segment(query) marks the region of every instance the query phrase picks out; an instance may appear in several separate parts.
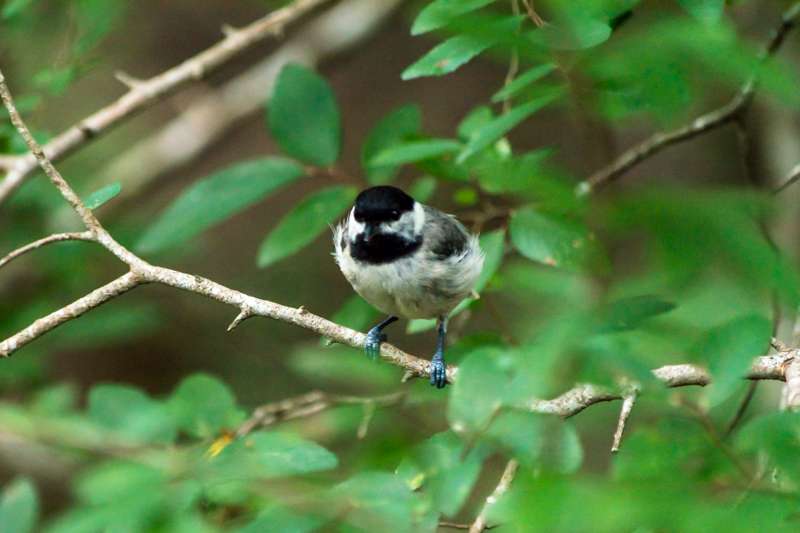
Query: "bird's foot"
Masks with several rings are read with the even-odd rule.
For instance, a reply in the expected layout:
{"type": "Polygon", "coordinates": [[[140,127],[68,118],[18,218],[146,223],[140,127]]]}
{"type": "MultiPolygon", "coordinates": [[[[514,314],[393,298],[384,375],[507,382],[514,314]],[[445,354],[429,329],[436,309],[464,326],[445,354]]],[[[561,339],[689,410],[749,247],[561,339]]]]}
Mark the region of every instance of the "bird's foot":
{"type": "Polygon", "coordinates": [[[445,387],[447,383],[446,366],[443,357],[439,354],[435,354],[431,362],[430,377],[430,383],[438,389],[441,389],[445,387]]]}
{"type": "Polygon", "coordinates": [[[378,360],[380,356],[380,344],[388,339],[385,333],[384,335],[379,328],[376,327],[369,330],[366,337],[364,348],[366,354],[372,361],[378,360]]]}

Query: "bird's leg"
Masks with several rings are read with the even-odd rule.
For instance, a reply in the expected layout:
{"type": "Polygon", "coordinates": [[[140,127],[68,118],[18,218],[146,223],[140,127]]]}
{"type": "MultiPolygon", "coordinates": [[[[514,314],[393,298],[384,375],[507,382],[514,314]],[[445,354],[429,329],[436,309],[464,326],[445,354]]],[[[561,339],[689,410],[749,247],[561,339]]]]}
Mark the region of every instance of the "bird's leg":
{"type": "Polygon", "coordinates": [[[447,324],[447,316],[441,316],[438,320],[438,333],[436,350],[431,361],[430,384],[440,389],[445,387],[447,383],[446,366],[444,359],[444,352],[447,324]]]}
{"type": "Polygon", "coordinates": [[[387,336],[381,332],[388,325],[398,320],[398,317],[394,316],[389,316],[367,332],[364,348],[366,353],[369,358],[373,360],[377,360],[380,354],[380,342],[387,341],[387,336]]]}

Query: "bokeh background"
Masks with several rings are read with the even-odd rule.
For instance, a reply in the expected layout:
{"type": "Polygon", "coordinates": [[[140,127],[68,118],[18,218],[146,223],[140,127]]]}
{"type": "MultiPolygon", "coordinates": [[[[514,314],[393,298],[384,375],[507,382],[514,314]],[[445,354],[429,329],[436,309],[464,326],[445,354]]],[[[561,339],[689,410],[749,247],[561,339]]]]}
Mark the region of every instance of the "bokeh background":
{"type": "MultiPolygon", "coordinates": [[[[70,384],[82,403],[89,388],[99,383],[127,383],[157,396],[168,394],[186,376],[201,370],[227,383],[244,409],[316,389],[352,394],[372,394],[394,389],[403,372],[389,365],[371,364],[350,347],[325,347],[306,330],[256,317],[229,333],[225,330],[235,314],[230,307],[165,287],[149,286],[133,291],[42,338],[0,364],[0,395],[5,403],[26,402],[47,384],[70,384]],[[345,358],[342,368],[328,361],[345,358]]],[[[341,182],[366,187],[360,148],[375,123],[400,104],[419,104],[426,135],[452,138],[459,123],[473,108],[485,104],[504,82],[509,56],[503,51],[481,55],[450,75],[401,81],[401,72],[441,40],[437,34],[410,36],[410,24],[425,2],[391,2],[389,9],[377,0],[372,8],[365,1],[346,23],[367,34],[320,59],[315,69],[331,84],[342,113],[343,149],[334,175],[320,175],[301,180],[174,249],[146,258],[158,264],[201,275],[246,293],[332,318],[353,293],[333,262],[328,233],[300,252],[263,270],[255,265],[259,243],[296,202],[321,185],[341,182]],[[358,18],[372,9],[381,13],[377,20],[358,18]]],[[[40,0],[0,22],[0,64],[33,130],[45,140],[126,92],[115,72],[145,79],[167,69],[220,40],[222,25],[242,26],[285,3],[253,0],[186,0],[121,2],[92,19],[90,3],[40,0]]],[[[147,109],[57,164],[81,195],[113,182],[121,182],[121,194],[97,211],[100,219],[123,244],[132,244],[187,185],[235,162],[281,152],[266,127],[263,105],[229,123],[187,160],[164,165],[158,152],[131,162],[130,152],[223,90],[231,80],[254,70],[266,58],[275,58],[289,42],[314,39],[313,23],[328,16],[326,5],[208,76],[147,109]]],[[[635,168],[604,194],[664,185],[771,188],[800,160],[800,114],[777,95],[765,90],[745,116],[752,172],[748,174],[736,126],[730,125],[669,148],[635,168]]],[[[657,129],[668,128],[730,100],[739,80],[701,80],[702,89],[658,116],[643,113],[613,121],[592,109],[593,80],[576,73],[565,104],[547,108],[508,134],[516,153],[552,146],[554,166],[569,180],[584,178],[657,129]]],[[[609,285],[624,285],[629,274],[635,278],[643,252],[641,241],[611,247],[615,275],[574,289],[575,278],[554,275],[513,254],[493,289],[454,326],[453,341],[479,334],[523,340],[551,317],[567,293],[588,304],[609,285]]],[[[122,272],[120,264],[97,245],[64,242],[28,255],[0,271],[0,336],[6,337],[39,316],[73,300],[122,272]]],[[[410,446],[448,427],[443,404],[421,379],[409,385],[425,400],[398,408],[378,409],[365,440],[354,437],[362,415],[360,408],[342,408],[289,424],[294,429],[335,451],[346,472],[363,467],[393,469],[410,446]]],[[[692,318],[700,315],[711,325],[733,315],[732,306],[771,313],[764,291],[717,272],[697,272],[697,284],[660,285],[669,300],[688,310],[682,319],[658,324],[655,336],[671,334],[680,340],[652,343],[660,349],[640,357],[642,366],[684,362],[704,326],[692,318]]],[[[42,175],[29,180],[0,210],[0,254],[50,232],[78,230],[80,225],[42,175]]],[[[33,475],[42,491],[45,514],[54,515],[71,504],[70,473],[51,467],[13,443],[0,444],[0,486],[20,473],[33,475]]],[[[583,447],[585,472],[603,474],[612,468],[608,451],[619,405],[596,405],[573,419],[583,447]]],[[[765,41],[788,2],[742,0],[726,7],[726,20],[754,50],[765,41]]],[[[502,208],[518,204],[514,197],[489,197],[472,184],[440,179],[428,202],[468,221],[488,204],[502,208]]],[[[664,19],[686,17],[678,1],[639,2],[632,16],[613,37],[625,44],[664,19]]],[[[798,237],[798,190],[786,190],[770,215],[773,236],[789,257],[796,257],[798,237]]],[[[180,153],[215,122],[228,118],[212,112],[157,145],[164,154],[180,153]]],[[[410,352],[428,358],[435,343],[433,333],[406,334],[402,324],[390,329],[390,341],[410,352]]],[[[484,469],[466,508],[473,509],[495,482],[505,462],[495,456],[484,469]]],[[[548,384],[554,394],[567,388],[586,371],[570,356],[548,384]]],[[[753,411],[773,409],[777,404],[779,383],[764,383],[753,411]]],[[[800,41],[794,33],[780,51],[781,67],[796,70],[800,41]]],[[[630,431],[661,416],[648,399],[632,420],[630,431]]],[[[411,187],[425,172],[409,165],[395,180],[400,187],[411,187]]],[[[592,54],[560,53],[564,64],[591,66],[592,54]]],[[[6,151],[20,151],[20,142],[3,129],[6,151]]],[[[482,231],[504,227],[503,220],[489,220],[482,231]]],[[[266,101],[271,87],[252,97],[266,101]]],[[[467,348],[455,346],[454,363],[467,348]]],[[[791,324],[782,323],[782,333],[790,336],[791,324]]],[[[6,0],[0,8],[26,3],[6,0]]]]}

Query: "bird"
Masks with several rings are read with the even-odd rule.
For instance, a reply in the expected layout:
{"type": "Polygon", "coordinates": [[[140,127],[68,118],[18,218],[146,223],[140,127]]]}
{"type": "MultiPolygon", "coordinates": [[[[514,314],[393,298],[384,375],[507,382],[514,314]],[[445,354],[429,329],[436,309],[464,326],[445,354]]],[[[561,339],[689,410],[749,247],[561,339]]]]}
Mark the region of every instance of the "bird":
{"type": "Polygon", "coordinates": [[[375,361],[380,353],[380,344],[388,339],[383,330],[401,317],[408,319],[437,319],[437,344],[431,361],[430,384],[440,389],[446,386],[447,380],[444,354],[448,315],[464,298],[470,295],[483,267],[484,259],[477,235],[471,233],[453,216],[419,202],[397,187],[382,185],[365,189],[359,193],[349,214],[333,231],[334,257],[343,275],[361,297],[387,317],[368,331],[364,346],[365,353],[375,361]]]}

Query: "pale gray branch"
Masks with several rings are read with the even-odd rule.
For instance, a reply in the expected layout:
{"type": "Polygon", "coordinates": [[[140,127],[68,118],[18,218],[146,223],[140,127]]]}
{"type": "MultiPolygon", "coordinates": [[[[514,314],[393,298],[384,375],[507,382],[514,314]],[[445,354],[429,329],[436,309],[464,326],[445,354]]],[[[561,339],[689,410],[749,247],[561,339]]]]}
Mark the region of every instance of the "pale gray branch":
{"type": "Polygon", "coordinates": [[[614,434],[611,452],[616,453],[619,451],[622,439],[627,422],[632,412],[638,393],[638,387],[631,387],[628,391],[623,394],[623,400],[618,421],[618,424],[614,434]]]}
{"type": "MultiPolygon", "coordinates": [[[[372,34],[375,30],[403,0],[348,0],[325,12],[264,60],[218,88],[208,90],[195,97],[185,105],[185,111],[163,126],[158,131],[137,143],[117,156],[98,176],[111,176],[122,183],[125,196],[134,194],[155,178],[188,162],[220,138],[241,119],[260,110],[271,93],[278,75],[284,65],[291,62],[312,66],[359,44],[372,34]]],[[[104,184],[99,180],[86,188],[93,190],[104,184]]]]}
{"type": "Polygon", "coordinates": [[[509,489],[513,481],[519,467],[519,463],[515,459],[511,459],[507,463],[498,484],[492,492],[486,499],[485,503],[479,514],[469,529],[469,533],[480,533],[487,528],[487,521],[488,515],[492,508],[509,489]]]}
{"type": "MultiPolygon", "coordinates": [[[[130,77],[125,78],[130,82],[128,92],[111,104],[96,112],[57,136],[46,145],[45,152],[51,160],[60,159],[93,138],[190,82],[202,79],[213,71],[269,36],[279,33],[288,24],[328,0],[296,0],[290,4],[267,15],[245,27],[231,32],[213,46],[172,68],[147,80],[135,81],[130,77]]],[[[9,169],[5,178],[0,184],[0,204],[12,194],[37,168],[37,156],[28,154],[19,158],[9,169]]]]}
{"type": "Polygon", "coordinates": [[[51,235],[25,245],[9,253],[0,259],[0,268],[23,255],[29,252],[37,249],[51,243],[72,240],[90,241],[93,240],[91,232],[86,231],[84,232],[60,233],[51,235]]]}

